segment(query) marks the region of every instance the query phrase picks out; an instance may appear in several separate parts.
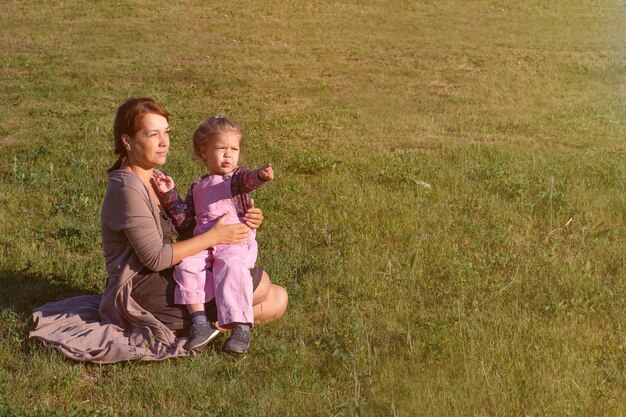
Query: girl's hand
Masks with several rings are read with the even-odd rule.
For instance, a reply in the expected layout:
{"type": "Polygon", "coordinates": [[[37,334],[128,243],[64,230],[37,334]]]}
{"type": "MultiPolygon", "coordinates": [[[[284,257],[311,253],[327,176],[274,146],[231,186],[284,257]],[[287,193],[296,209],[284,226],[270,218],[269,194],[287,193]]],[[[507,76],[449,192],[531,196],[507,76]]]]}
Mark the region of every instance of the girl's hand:
{"type": "Polygon", "coordinates": [[[258,172],[259,178],[263,181],[270,181],[274,179],[274,174],[273,170],[272,165],[271,163],[266,164],[266,165],[259,169],[259,174],[258,172]]]}
{"type": "Polygon", "coordinates": [[[224,222],[230,215],[228,212],[218,219],[214,226],[209,230],[216,234],[215,235],[217,241],[221,244],[231,244],[243,242],[247,240],[250,232],[250,228],[240,223],[234,224],[224,224],[224,222]]]}
{"type": "Polygon", "coordinates": [[[251,229],[258,229],[261,225],[263,220],[262,209],[254,207],[254,200],[251,198],[248,211],[243,215],[246,221],[246,225],[251,229]]]}
{"type": "Polygon", "coordinates": [[[175,183],[171,177],[162,173],[154,177],[154,181],[156,185],[158,190],[162,193],[166,193],[171,190],[175,187],[175,183]]]}

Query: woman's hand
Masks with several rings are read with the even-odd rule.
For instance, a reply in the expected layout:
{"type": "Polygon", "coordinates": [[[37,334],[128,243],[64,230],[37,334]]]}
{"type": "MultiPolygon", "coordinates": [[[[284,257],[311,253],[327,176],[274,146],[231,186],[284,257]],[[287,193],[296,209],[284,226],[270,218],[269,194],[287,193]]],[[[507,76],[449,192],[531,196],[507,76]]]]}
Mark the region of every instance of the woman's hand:
{"type": "Polygon", "coordinates": [[[205,232],[186,240],[174,243],[172,245],[173,252],[172,257],[172,265],[178,264],[182,259],[212,247],[218,244],[232,244],[245,242],[248,238],[251,230],[245,225],[240,223],[232,224],[223,224],[228,217],[228,212],[218,219],[212,228],[205,232]]]}
{"type": "Polygon", "coordinates": [[[246,225],[251,229],[257,229],[261,226],[263,219],[262,210],[258,208],[254,207],[254,200],[251,198],[248,211],[245,213],[244,217],[246,221],[246,225]]]}
{"type": "Polygon", "coordinates": [[[218,243],[223,244],[231,244],[243,242],[247,240],[251,229],[245,225],[239,223],[235,224],[224,224],[224,221],[231,215],[227,212],[217,220],[215,224],[210,230],[209,232],[213,232],[218,243]]]}

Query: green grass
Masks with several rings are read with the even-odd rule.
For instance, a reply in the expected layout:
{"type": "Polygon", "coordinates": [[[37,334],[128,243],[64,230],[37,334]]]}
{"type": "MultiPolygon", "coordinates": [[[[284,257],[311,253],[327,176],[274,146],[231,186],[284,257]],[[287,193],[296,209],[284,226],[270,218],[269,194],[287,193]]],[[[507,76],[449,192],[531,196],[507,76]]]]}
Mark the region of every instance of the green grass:
{"type": "Polygon", "coordinates": [[[10,416],[303,415],[491,416],[626,415],[626,146],[626,47],[626,6],[617,0],[535,1],[249,2],[43,1],[0,1],[0,99],[0,414],[10,416]],[[210,349],[201,356],[148,364],[130,363],[105,366],[69,363],[53,350],[26,339],[31,309],[53,299],[102,291],[106,274],[100,249],[99,212],[111,156],[111,126],[116,107],[129,96],[152,96],[172,113],[173,145],[166,169],[184,190],[203,168],[191,159],[190,136],[206,115],[227,114],[243,125],[246,133],[245,163],[254,167],[271,160],[278,179],[255,195],[267,218],[258,235],[261,263],[290,294],[290,306],[283,320],[256,329],[250,354],[238,361],[210,349]]]}

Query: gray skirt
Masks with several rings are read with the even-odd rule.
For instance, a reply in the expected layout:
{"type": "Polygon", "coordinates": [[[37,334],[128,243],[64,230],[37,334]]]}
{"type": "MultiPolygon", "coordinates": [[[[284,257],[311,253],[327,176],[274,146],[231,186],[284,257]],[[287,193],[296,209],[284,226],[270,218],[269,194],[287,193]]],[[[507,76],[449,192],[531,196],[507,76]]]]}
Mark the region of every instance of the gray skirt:
{"type": "MultiPolygon", "coordinates": [[[[169,328],[181,334],[186,334],[191,326],[191,317],[186,305],[179,305],[174,303],[174,291],[176,287],[176,283],[172,277],[173,267],[159,272],[154,272],[146,268],[132,279],[132,286],[131,297],[143,308],[148,311],[169,328]]],[[[214,298],[205,304],[205,310],[210,321],[217,321],[217,309],[215,300],[214,298]]],[[[263,272],[262,268],[257,266],[250,271],[253,282],[253,288],[256,290],[261,280],[263,272]]]]}

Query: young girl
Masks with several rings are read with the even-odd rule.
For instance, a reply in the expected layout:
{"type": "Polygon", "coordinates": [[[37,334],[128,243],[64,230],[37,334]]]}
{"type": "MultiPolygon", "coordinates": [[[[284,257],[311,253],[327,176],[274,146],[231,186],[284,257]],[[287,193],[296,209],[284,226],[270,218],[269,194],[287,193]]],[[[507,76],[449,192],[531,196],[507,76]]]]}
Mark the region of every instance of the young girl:
{"type": "MultiPolygon", "coordinates": [[[[249,193],[275,177],[270,163],[255,171],[238,165],[242,135],[241,129],[226,117],[218,116],[207,119],[193,134],[193,146],[195,154],[204,160],[209,172],[193,182],[183,203],[171,178],[163,175],[155,179],[169,215],[177,227],[186,227],[195,219],[194,236],[209,230],[221,217],[226,224],[243,222],[243,216],[250,205],[249,193]]],[[[254,267],[258,252],[255,231],[251,231],[248,240],[242,244],[219,245],[182,260],[173,272],[176,283],[175,303],[188,305],[193,323],[187,349],[197,349],[212,340],[220,333],[207,319],[203,304],[215,297],[218,311],[218,325],[233,330],[223,349],[233,353],[245,353],[249,347],[251,327],[253,323],[252,303],[253,283],[249,270],[254,267]]]]}

